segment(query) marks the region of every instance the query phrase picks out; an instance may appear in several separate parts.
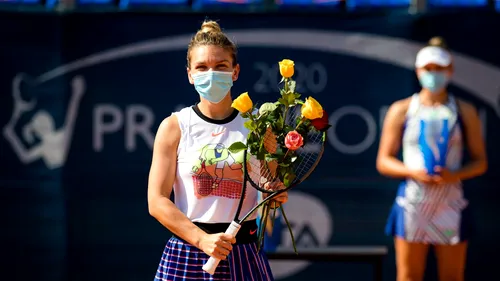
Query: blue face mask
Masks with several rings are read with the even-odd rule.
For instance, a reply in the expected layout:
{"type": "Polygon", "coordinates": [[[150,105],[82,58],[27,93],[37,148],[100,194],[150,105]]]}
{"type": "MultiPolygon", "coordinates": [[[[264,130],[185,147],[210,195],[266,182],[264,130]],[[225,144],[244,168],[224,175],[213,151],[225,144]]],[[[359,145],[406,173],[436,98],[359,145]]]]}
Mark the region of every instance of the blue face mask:
{"type": "Polygon", "coordinates": [[[232,72],[210,71],[200,72],[192,75],[193,80],[195,88],[199,95],[205,99],[213,103],[217,103],[221,102],[228,93],[232,86],[233,85],[232,72]]]}
{"type": "Polygon", "coordinates": [[[419,78],[419,81],[422,87],[427,89],[431,92],[434,93],[439,93],[439,91],[446,87],[448,83],[448,78],[446,74],[446,72],[440,71],[424,71],[426,72],[422,72],[419,78]]]}

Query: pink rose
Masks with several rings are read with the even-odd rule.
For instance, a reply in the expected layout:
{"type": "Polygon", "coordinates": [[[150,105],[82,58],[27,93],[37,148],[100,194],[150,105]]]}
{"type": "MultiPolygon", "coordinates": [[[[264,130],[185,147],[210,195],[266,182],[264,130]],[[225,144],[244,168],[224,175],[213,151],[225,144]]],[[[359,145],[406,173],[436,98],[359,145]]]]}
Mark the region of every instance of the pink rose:
{"type": "Polygon", "coordinates": [[[285,145],[288,149],[292,150],[296,150],[302,146],[303,144],[303,137],[296,131],[291,131],[286,135],[285,140],[285,145]]]}

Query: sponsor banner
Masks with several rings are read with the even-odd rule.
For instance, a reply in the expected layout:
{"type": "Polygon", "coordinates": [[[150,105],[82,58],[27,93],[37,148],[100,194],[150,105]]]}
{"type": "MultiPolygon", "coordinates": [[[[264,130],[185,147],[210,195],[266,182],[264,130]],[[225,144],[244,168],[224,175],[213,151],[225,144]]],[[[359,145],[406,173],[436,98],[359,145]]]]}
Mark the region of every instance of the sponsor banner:
{"type": "MultiPolygon", "coordinates": [[[[23,226],[13,221],[24,220],[28,224],[41,254],[61,262],[60,269],[66,268],[59,255],[66,252],[71,262],[83,262],[88,271],[69,264],[69,275],[79,273],[83,280],[96,280],[96,274],[127,280],[133,276],[142,279],[152,277],[168,232],[148,216],[146,197],[147,180],[154,138],[159,123],[172,112],[195,103],[199,98],[192,85],[188,83],[185,66],[187,45],[204,18],[193,15],[66,15],[6,14],[0,16],[0,23],[11,28],[2,30],[0,115],[0,184],[6,199],[6,212],[28,209],[7,225],[17,248],[28,243],[15,234],[23,232],[23,226]],[[32,204],[25,203],[23,196],[30,196],[32,204]],[[54,225],[67,231],[53,231],[54,225]],[[57,218],[47,225],[46,219],[57,218]],[[48,214],[34,216],[29,213],[48,214]]],[[[414,71],[415,54],[429,38],[437,34],[445,37],[453,50],[455,70],[450,87],[452,93],[477,105],[489,154],[490,169],[486,176],[469,182],[466,192],[477,209],[479,242],[470,251],[472,256],[488,252],[488,243],[494,243],[498,227],[489,227],[495,219],[493,213],[496,209],[491,194],[498,194],[496,180],[500,167],[499,151],[500,134],[499,115],[500,41],[493,26],[500,25],[500,16],[451,14],[439,16],[404,16],[352,18],[229,15],[216,18],[238,45],[241,74],[232,91],[233,96],[248,91],[254,101],[261,102],[276,98],[279,80],[278,61],[286,57],[295,60],[298,91],[305,96],[311,95],[321,102],[329,114],[332,127],[328,132],[328,142],[323,160],[310,179],[290,195],[290,202],[286,207],[302,246],[319,247],[330,245],[391,245],[392,241],[383,234],[384,223],[395,193],[397,183],[380,177],[375,168],[375,158],[383,119],[390,104],[419,90],[414,71]],[[489,36],[488,44],[477,44],[483,36],[489,36]]],[[[277,279],[302,280],[307,276],[316,280],[329,280],[323,272],[332,266],[303,262],[272,262],[277,279]]],[[[484,260],[470,259],[467,274],[485,273],[484,260]]],[[[354,280],[350,273],[340,267],[335,280],[354,280]]],[[[394,276],[393,255],[391,251],[387,263],[388,281],[394,276]]],[[[283,246],[291,247],[286,226],[283,230],[283,246]]],[[[369,277],[370,268],[353,269],[369,277]]],[[[52,275],[41,280],[60,280],[52,275]]]]}

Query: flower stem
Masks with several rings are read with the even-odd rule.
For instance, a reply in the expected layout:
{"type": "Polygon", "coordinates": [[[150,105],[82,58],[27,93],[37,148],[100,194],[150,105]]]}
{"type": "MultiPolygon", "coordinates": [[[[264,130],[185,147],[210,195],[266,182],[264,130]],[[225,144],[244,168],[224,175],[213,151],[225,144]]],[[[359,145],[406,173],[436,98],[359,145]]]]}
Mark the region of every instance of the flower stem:
{"type": "Polygon", "coordinates": [[[261,214],[261,219],[259,232],[258,239],[258,250],[260,250],[263,245],[264,236],[267,223],[267,216],[269,211],[268,208],[269,208],[268,204],[264,204],[262,207],[261,214]]]}
{"type": "Polygon", "coordinates": [[[282,205],[280,205],[281,212],[286,223],[291,236],[292,243],[294,250],[295,253],[298,254],[296,247],[295,239],[289,222],[286,216],[284,209],[282,205]]]}
{"type": "Polygon", "coordinates": [[[285,109],[283,121],[286,125],[287,119],[287,115],[289,108],[288,106],[285,106],[285,109]]]}
{"type": "Polygon", "coordinates": [[[284,156],[283,155],[283,159],[286,159],[287,156],[290,151],[290,149],[287,149],[287,150],[284,156]]]}
{"type": "MultiPolygon", "coordinates": [[[[289,109],[289,105],[285,105],[285,109],[283,121],[286,125],[287,118],[286,120],[287,117],[287,114],[289,109]]],[[[289,78],[284,78],[284,92],[287,93],[288,93],[288,86],[289,78]]]]}
{"type": "MultiPolygon", "coordinates": [[[[256,121],[252,113],[254,110],[254,108],[252,108],[252,110],[248,112],[248,116],[249,118],[252,122],[252,123],[256,124],[256,121]]],[[[262,138],[257,130],[253,130],[259,139],[260,139],[261,143],[264,141],[263,138],[262,138]]]]}
{"type": "Polygon", "coordinates": [[[304,122],[306,118],[304,117],[302,117],[302,118],[298,124],[297,125],[295,129],[296,131],[298,129],[300,125],[304,122]]]}

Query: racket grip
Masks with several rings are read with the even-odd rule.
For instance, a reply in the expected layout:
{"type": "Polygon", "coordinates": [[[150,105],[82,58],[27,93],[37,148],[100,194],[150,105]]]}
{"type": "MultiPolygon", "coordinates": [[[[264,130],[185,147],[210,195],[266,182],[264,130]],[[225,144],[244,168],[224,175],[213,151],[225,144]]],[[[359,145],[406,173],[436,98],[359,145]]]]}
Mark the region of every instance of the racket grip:
{"type": "MultiPolygon", "coordinates": [[[[211,275],[213,275],[221,259],[217,259],[213,257],[210,257],[208,261],[203,265],[202,269],[211,275]]],[[[227,234],[229,234],[235,237],[241,227],[241,225],[234,221],[233,220],[225,232],[227,234]]]]}

